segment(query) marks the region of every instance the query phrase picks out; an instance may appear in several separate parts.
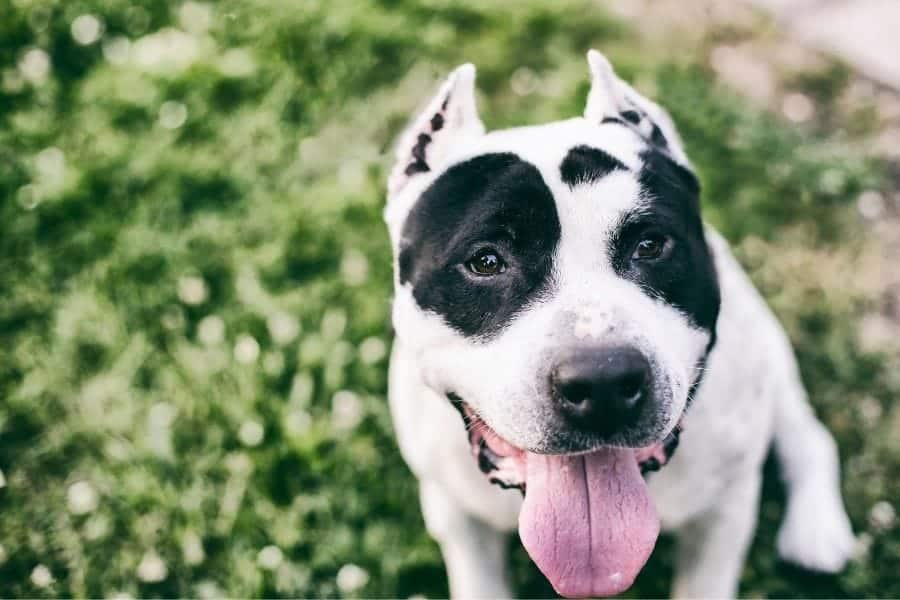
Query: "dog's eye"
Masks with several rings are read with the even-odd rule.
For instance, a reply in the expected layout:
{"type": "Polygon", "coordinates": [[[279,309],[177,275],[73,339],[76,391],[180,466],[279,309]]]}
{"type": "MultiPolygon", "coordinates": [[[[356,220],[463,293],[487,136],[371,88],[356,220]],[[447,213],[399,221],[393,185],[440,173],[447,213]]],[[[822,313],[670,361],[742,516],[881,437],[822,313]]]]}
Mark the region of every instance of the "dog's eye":
{"type": "Polygon", "coordinates": [[[506,264],[500,256],[495,251],[488,249],[484,249],[475,254],[466,264],[469,270],[477,275],[484,276],[491,276],[503,273],[506,269],[506,264]]]}
{"type": "Polygon", "coordinates": [[[635,247],[632,256],[632,260],[651,260],[660,258],[670,245],[670,239],[664,235],[650,235],[640,240],[635,247]]]}

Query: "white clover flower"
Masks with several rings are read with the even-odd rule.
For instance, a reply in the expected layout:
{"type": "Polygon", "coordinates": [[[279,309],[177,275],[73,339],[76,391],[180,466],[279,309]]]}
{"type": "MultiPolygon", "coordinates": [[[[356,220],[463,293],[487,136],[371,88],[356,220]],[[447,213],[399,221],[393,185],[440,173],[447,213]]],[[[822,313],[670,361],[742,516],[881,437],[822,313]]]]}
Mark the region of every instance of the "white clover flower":
{"type": "Polygon", "coordinates": [[[105,59],[110,63],[116,65],[122,65],[128,62],[130,56],[131,44],[130,40],[126,37],[122,36],[116,36],[104,41],[102,50],[105,59]]]}
{"type": "Polygon", "coordinates": [[[197,276],[182,276],[178,281],[177,293],[182,302],[189,305],[199,305],[206,301],[208,297],[208,288],[204,279],[197,276]]]}
{"type": "Polygon", "coordinates": [[[537,90],[539,83],[539,79],[533,70],[527,67],[521,67],[512,73],[510,81],[510,86],[514,93],[520,96],[526,96],[532,94],[537,90]]]}
{"type": "Polygon", "coordinates": [[[30,580],[35,587],[42,588],[46,588],[54,582],[54,578],[50,570],[44,564],[40,564],[35,566],[30,575],[30,580]]]}
{"type": "Polygon", "coordinates": [[[238,434],[239,439],[245,446],[252,447],[258,446],[264,440],[264,429],[263,425],[256,421],[247,421],[240,426],[238,434]]]}
{"type": "Polygon", "coordinates": [[[342,277],[345,283],[352,286],[360,285],[365,282],[368,276],[369,266],[367,257],[357,249],[349,249],[342,258],[340,269],[342,277]]]}
{"type": "Polygon", "coordinates": [[[180,308],[176,306],[168,308],[161,318],[161,323],[167,330],[175,330],[181,328],[184,324],[184,316],[180,308]]]}
{"type": "Polygon", "coordinates": [[[268,545],[260,550],[257,556],[257,564],[262,568],[271,571],[273,571],[279,567],[283,560],[283,552],[278,546],[272,545],[268,545]]]}
{"type": "Polygon", "coordinates": [[[2,489],[7,486],[6,485],[6,479],[4,474],[2,470],[0,470],[0,489],[2,489]]]}
{"type": "Polygon", "coordinates": [[[232,474],[245,476],[251,473],[254,467],[253,462],[247,454],[243,452],[232,452],[225,456],[225,466],[232,474]]]}
{"type": "Polygon", "coordinates": [[[787,119],[793,122],[798,123],[809,121],[813,116],[815,112],[815,106],[812,100],[807,95],[797,92],[793,92],[786,95],[782,102],[782,112],[787,119]]]}
{"type": "Polygon", "coordinates": [[[278,312],[268,318],[267,323],[268,330],[273,340],[280,345],[285,345],[293,341],[299,334],[301,329],[299,321],[294,317],[286,313],[278,312]]]}
{"type": "Polygon", "coordinates": [[[143,70],[158,72],[176,72],[185,70],[196,61],[200,50],[198,41],[195,37],[175,28],[168,27],[144,36],[136,40],[133,45],[131,55],[136,65],[143,70]]]}
{"type": "Polygon", "coordinates": [[[885,209],[885,200],[882,194],[874,190],[868,190],[859,195],[857,202],[857,208],[860,214],[865,218],[869,220],[874,220],[880,217],[883,213],[885,209]]]}
{"type": "Polygon", "coordinates": [[[285,426],[288,432],[296,436],[304,434],[308,431],[312,424],[312,419],[308,412],[301,410],[295,410],[285,414],[285,426]]]}
{"type": "Polygon", "coordinates": [[[219,63],[219,69],[223,75],[236,78],[251,76],[256,70],[256,64],[253,58],[249,52],[241,48],[231,48],[224,52],[219,63]]]}
{"type": "Polygon", "coordinates": [[[869,522],[874,528],[881,531],[885,531],[891,528],[894,524],[896,520],[896,511],[890,502],[882,500],[873,505],[869,513],[869,522]]]}
{"type": "Polygon", "coordinates": [[[333,395],[332,402],[332,426],[337,431],[346,431],[355,428],[362,421],[363,411],[362,404],[358,396],[354,392],[347,390],[340,390],[333,395]]]}
{"type": "Polygon", "coordinates": [[[209,4],[189,0],[182,5],[179,11],[179,21],[183,29],[193,34],[201,34],[207,31],[211,25],[212,21],[212,11],[209,4]]]}
{"type": "Polygon", "coordinates": [[[317,153],[319,149],[320,141],[316,136],[309,136],[301,139],[298,143],[298,153],[301,159],[304,159],[317,153]]]}
{"type": "Polygon", "coordinates": [[[3,545],[1,543],[0,545],[0,565],[3,565],[6,561],[8,556],[6,551],[3,545]]]}
{"type": "Polygon", "coordinates": [[[169,428],[174,421],[177,415],[177,408],[167,402],[162,401],[156,403],[151,406],[148,412],[148,418],[149,426],[156,430],[169,428]]]}
{"type": "Polygon", "coordinates": [[[280,352],[266,352],[263,357],[263,368],[266,373],[273,376],[280,374],[284,368],[284,355],[280,352]]]}
{"type": "Polygon", "coordinates": [[[186,121],[188,113],[187,107],[182,103],[177,101],[166,101],[160,107],[158,116],[160,125],[166,129],[173,130],[182,126],[186,121]]]}
{"type": "Polygon", "coordinates": [[[152,583],[163,581],[167,576],[167,567],[159,555],[155,551],[151,550],[144,554],[137,568],[137,575],[140,580],[145,582],[152,583]]]}
{"type": "Polygon", "coordinates": [[[96,515],[88,520],[86,524],[85,523],[84,534],[86,539],[92,541],[100,539],[108,534],[110,527],[109,521],[104,515],[96,515]]]}
{"type": "Polygon", "coordinates": [[[337,586],[343,593],[351,593],[360,589],[365,586],[369,579],[369,575],[366,570],[354,564],[346,564],[339,569],[336,579],[337,586]]]}
{"type": "Polygon", "coordinates": [[[63,178],[65,174],[65,154],[61,149],[55,146],[50,146],[40,151],[35,157],[35,168],[40,179],[46,182],[55,184],[60,182],[63,178]]]}
{"type": "Polygon", "coordinates": [[[108,600],[133,600],[134,596],[127,592],[118,591],[111,594],[111,595],[107,596],[108,600]]]}
{"type": "Polygon", "coordinates": [[[321,326],[321,331],[323,338],[331,340],[335,340],[341,337],[345,330],[347,323],[347,317],[346,312],[341,309],[331,309],[326,311],[322,319],[321,326]]]}
{"type": "Polygon", "coordinates": [[[182,553],[186,564],[193,566],[197,565],[203,562],[205,558],[205,553],[202,541],[198,535],[193,531],[189,530],[184,535],[182,539],[182,553]]]}
{"type": "Polygon", "coordinates": [[[307,335],[300,341],[300,357],[304,365],[313,364],[319,362],[323,357],[325,350],[325,346],[321,337],[317,335],[307,335]]]}
{"type": "Polygon", "coordinates": [[[289,400],[291,404],[304,406],[309,404],[314,394],[315,384],[311,376],[307,371],[296,373],[293,379],[291,389],[289,395],[289,400]]]}
{"type": "Polygon", "coordinates": [[[81,515],[89,513],[95,510],[98,504],[98,494],[88,481],[75,481],[68,487],[67,494],[67,501],[69,510],[72,514],[81,515]]]}
{"type": "Polygon", "coordinates": [[[81,45],[89,45],[97,41],[103,33],[103,24],[95,15],[87,14],[78,16],[74,19],[71,25],[71,35],[76,42],[81,45]]]}
{"type": "Polygon", "coordinates": [[[44,50],[37,48],[33,48],[25,53],[22,57],[19,63],[19,71],[26,80],[35,85],[43,83],[47,78],[50,71],[50,60],[48,55],[44,50]]]}
{"type": "Polygon", "coordinates": [[[846,182],[846,176],[842,171],[836,168],[829,168],[822,173],[819,182],[819,186],[822,191],[826,193],[833,194],[839,193],[845,184],[846,182]]]}
{"type": "Polygon", "coordinates": [[[366,364],[375,364],[384,358],[387,352],[387,348],[385,342],[381,338],[372,336],[363,340],[359,347],[359,355],[362,362],[366,364]]]}
{"type": "Polygon", "coordinates": [[[194,589],[197,597],[203,600],[217,600],[226,596],[218,585],[214,581],[208,580],[202,580],[196,584],[194,589]]]}
{"type": "Polygon", "coordinates": [[[214,346],[224,341],[225,335],[225,323],[223,319],[217,315],[209,315],[200,320],[197,327],[197,337],[205,346],[214,346]]]}
{"type": "Polygon", "coordinates": [[[260,353],[260,346],[255,338],[248,334],[241,334],[237,339],[233,351],[235,359],[242,364],[250,364],[256,361],[260,353]]]}
{"type": "Polygon", "coordinates": [[[25,184],[17,190],[16,196],[20,206],[27,210],[32,210],[40,204],[41,200],[41,195],[37,187],[33,184],[25,184]]]}

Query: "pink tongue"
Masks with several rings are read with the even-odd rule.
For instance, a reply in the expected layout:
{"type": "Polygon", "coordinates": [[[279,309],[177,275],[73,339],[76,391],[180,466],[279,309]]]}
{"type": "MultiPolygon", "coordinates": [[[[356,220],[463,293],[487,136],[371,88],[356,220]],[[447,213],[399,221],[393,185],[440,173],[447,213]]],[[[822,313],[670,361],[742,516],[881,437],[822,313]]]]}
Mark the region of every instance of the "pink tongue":
{"type": "Polygon", "coordinates": [[[569,597],[606,596],[617,594],[628,588],[650,555],[659,533],[659,520],[631,449],[603,449],[586,455],[566,456],[527,454],[526,494],[519,520],[520,537],[528,553],[559,594],[569,597]]]}

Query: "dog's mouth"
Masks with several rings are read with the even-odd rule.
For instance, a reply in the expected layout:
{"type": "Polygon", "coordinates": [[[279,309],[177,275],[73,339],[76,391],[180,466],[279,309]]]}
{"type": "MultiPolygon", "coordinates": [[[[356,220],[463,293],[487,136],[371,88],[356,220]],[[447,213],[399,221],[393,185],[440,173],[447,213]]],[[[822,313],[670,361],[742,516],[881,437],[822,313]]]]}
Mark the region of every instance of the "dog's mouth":
{"type": "Polygon", "coordinates": [[[589,452],[572,455],[550,455],[533,453],[516,447],[501,437],[464,402],[451,394],[451,400],[460,412],[465,423],[473,455],[481,471],[494,483],[502,487],[519,489],[525,497],[519,520],[520,538],[530,556],[560,594],[569,597],[606,596],[617,594],[629,588],[651,553],[659,532],[659,520],[641,474],[658,469],[668,461],[677,445],[681,426],[677,426],[664,441],[640,449],[603,447],[589,452]]]}

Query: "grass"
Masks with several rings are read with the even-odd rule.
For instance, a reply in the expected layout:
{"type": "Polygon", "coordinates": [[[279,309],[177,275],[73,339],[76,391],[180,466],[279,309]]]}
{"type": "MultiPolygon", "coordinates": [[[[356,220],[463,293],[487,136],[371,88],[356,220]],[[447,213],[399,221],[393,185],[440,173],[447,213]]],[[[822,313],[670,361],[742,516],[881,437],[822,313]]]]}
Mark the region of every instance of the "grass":
{"type": "MultiPolygon", "coordinates": [[[[385,396],[391,274],[387,238],[380,219],[391,141],[443,72],[463,61],[478,63],[482,112],[490,128],[578,115],[587,90],[586,48],[606,50],[623,73],[671,109],[702,177],[706,217],[725,233],[789,329],[818,412],[838,437],[844,462],[846,500],[864,551],[843,576],[817,578],[777,563],[773,539],[783,504],[774,470],[767,477],[760,527],[741,586],[745,594],[777,596],[900,596],[900,536],[890,522],[890,502],[900,494],[896,394],[900,385],[886,357],[860,349],[857,322],[870,305],[873,278],[852,203],[861,191],[882,185],[879,167],[834,135],[797,131],[718,87],[697,57],[650,53],[629,29],[586,2],[361,1],[350,3],[218,2],[17,0],[0,9],[0,395],[0,596],[374,596],[445,595],[446,583],[438,549],[424,531],[413,482],[394,445],[385,396]],[[103,35],[91,42],[90,20],[72,24],[82,14],[97,17],[103,35]]],[[[666,594],[673,544],[664,539],[630,596],[666,594]]],[[[550,590],[519,548],[513,558],[521,595],[546,595],[550,590]]]]}

